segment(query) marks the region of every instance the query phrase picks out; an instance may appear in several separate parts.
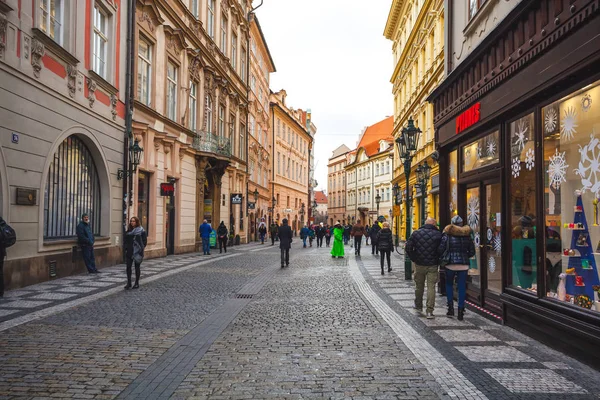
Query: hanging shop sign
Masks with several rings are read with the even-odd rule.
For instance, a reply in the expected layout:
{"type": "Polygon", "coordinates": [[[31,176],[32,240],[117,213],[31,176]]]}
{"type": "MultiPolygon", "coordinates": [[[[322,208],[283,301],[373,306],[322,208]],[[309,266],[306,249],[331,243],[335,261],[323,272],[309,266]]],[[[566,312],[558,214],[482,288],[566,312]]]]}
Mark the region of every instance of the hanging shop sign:
{"type": "Polygon", "coordinates": [[[175,188],[173,183],[161,183],[160,186],[160,195],[163,196],[170,196],[174,195],[175,188]]]}
{"type": "Polygon", "coordinates": [[[248,209],[254,210],[256,207],[256,203],[254,202],[249,202],[247,203],[248,205],[248,209]]]}
{"type": "Polygon", "coordinates": [[[238,193],[233,193],[235,194],[231,194],[231,204],[242,204],[242,194],[238,193]]]}
{"type": "Polygon", "coordinates": [[[457,135],[475,124],[480,121],[480,102],[477,102],[462,113],[456,118],[456,127],[455,131],[457,135]]]}

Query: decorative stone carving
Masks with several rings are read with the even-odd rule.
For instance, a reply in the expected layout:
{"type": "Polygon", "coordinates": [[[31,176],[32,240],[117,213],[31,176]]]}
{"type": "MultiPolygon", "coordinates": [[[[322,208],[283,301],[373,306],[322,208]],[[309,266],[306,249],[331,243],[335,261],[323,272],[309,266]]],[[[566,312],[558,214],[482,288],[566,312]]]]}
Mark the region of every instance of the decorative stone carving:
{"type": "Polygon", "coordinates": [[[111,112],[113,120],[116,121],[117,117],[117,109],[118,99],[116,95],[112,93],[111,97],[110,102],[111,100],[111,112]]]}
{"type": "Polygon", "coordinates": [[[222,0],[221,3],[221,8],[222,12],[227,12],[230,6],[229,1],[227,0],[222,0]]]}
{"type": "Polygon", "coordinates": [[[201,21],[197,20],[198,21],[194,21],[192,25],[192,29],[197,36],[200,37],[202,36],[202,26],[203,26],[201,21]]]}
{"type": "Polygon", "coordinates": [[[155,27],[154,22],[151,17],[147,12],[143,12],[138,14],[138,22],[142,23],[147,22],[149,31],[153,33],[154,33],[155,27]]]}
{"type": "Polygon", "coordinates": [[[1,14],[0,15],[0,58],[3,58],[6,47],[7,33],[7,27],[8,23],[5,15],[1,14]]]}
{"type": "Polygon", "coordinates": [[[167,40],[166,44],[167,48],[172,50],[177,56],[181,56],[180,55],[182,48],[175,37],[176,36],[172,36],[167,40]]]}
{"type": "Polygon", "coordinates": [[[68,64],[70,65],[67,65],[67,80],[69,92],[70,97],[75,97],[76,89],[76,83],[78,72],[76,67],[72,65],[68,64]]]}
{"type": "Polygon", "coordinates": [[[210,41],[207,47],[208,47],[209,54],[214,58],[218,57],[217,56],[217,47],[215,43],[211,41],[210,41]]]}
{"type": "Polygon", "coordinates": [[[93,107],[93,106],[95,102],[95,92],[97,88],[97,85],[94,81],[88,77],[87,80],[88,95],[89,107],[93,107]]]}
{"type": "Polygon", "coordinates": [[[80,92],[84,91],[83,90],[83,84],[84,78],[83,74],[79,73],[77,73],[77,79],[76,77],[77,83],[77,90],[80,92]]]}
{"type": "Polygon", "coordinates": [[[24,57],[25,59],[29,59],[30,47],[30,37],[24,35],[24,57]]]}
{"type": "Polygon", "coordinates": [[[31,64],[33,68],[35,77],[38,78],[40,77],[40,72],[42,68],[42,64],[41,60],[45,53],[45,49],[44,44],[40,41],[34,38],[31,44],[31,64]]]}
{"type": "Polygon", "coordinates": [[[193,80],[200,81],[200,73],[199,73],[202,66],[201,59],[200,61],[200,56],[199,56],[192,58],[190,63],[189,66],[189,72],[190,76],[193,80]]]}

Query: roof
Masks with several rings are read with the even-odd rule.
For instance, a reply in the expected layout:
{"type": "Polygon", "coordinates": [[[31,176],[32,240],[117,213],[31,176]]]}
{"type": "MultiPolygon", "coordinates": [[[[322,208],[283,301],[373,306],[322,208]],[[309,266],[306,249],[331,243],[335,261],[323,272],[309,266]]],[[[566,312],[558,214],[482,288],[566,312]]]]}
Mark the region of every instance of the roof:
{"type": "Polygon", "coordinates": [[[335,158],[344,154],[350,151],[350,148],[344,144],[343,144],[337,148],[334,151],[333,149],[332,155],[330,159],[335,158]]]}
{"type": "Polygon", "coordinates": [[[379,122],[368,127],[363,134],[357,148],[364,147],[367,156],[371,156],[379,152],[379,140],[393,141],[393,137],[392,134],[394,125],[393,122],[393,116],[390,116],[379,122]]]}
{"type": "Polygon", "coordinates": [[[319,204],[327,203],[327,197],[324,191],[315,191],[314,196],[315,194],[315,201],[319,204]]]}

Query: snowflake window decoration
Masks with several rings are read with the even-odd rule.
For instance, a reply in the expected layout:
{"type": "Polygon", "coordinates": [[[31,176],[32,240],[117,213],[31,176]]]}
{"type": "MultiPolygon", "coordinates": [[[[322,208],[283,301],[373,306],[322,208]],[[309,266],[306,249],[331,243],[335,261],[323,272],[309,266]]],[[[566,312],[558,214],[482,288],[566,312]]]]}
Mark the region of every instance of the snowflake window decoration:
{"type": "Polygon", "coordinates": [[[476,232],[474,235],[474,242],[475,246],[479,246],[481,241],[480,239],[480,235],[479,232],[476,232]]]}
{"type": "Polygon", "coordinates": [[[554,155],[549,157],[549,167],[547,171],[549,175],[550,183],[554,188],[558,190],[560,188],[561,182],[566,182],[566,174],[568,166],[566,162],[566,152],[559,153],[557,147],[554,155]]]}
{"type": "Polygon", "coordinates": [[[574,170],[577,175],[581,177],[581,182],[583,186],[580,191],[584,193],[589,190],[598,197],[600,193],[600,140],[594,137],[593,132],[590,136],[590,142],[583,147],[579,146],[580,160],[578,168],[574,170]]]}
{"type": "Polygon", "coordinates": [[[476,196],[471,196],[468,202],[467,209],[467,222],[470,227],[475,231],[479,224],[479,215],[480,209],[479,198],[476,196]]]}
{"type": "Polygon", "coordinates": [[[583,111],[586,112],[590,110],[592,104],[592,100],[591,95],[587,94],[585,95],[584,95],[581,102],[583,111]]]}
{"type": "Polygon", "coordinates": [[[520,159],[517,157],[518,158],[514,158],[512,162],[512,174],[514,178],[515,178],[519,177],[521,169],[520,159]]]}
{"type": "Polygon", "coordinates": [[[525,145],[528,140],[526,136],[526,135],[528,131],[528,126],[527,121],[523,119],[518,121],[517,125],[517,129],[515,132],[515,146],[519,149],[517,150],[522,151],[524,149],[525,145]]]}
{"type": "Polygon", "coordinates": [[[476,150],[476,159],[479,160],[482,158],[482,150],[480,145],[478,142],[476,150]]]}
{"type": "Polygon", "coordinates": [[[576,111],[574,107],[569,107],[565,112],[564,118],[561,124],[561,134],[563,139],[568,141],[571,140],[576,132],[578,125],[576,121],[576,111]]]}
{"type": "Polygon", "coordinates": [[[457,187],[458,186],[454,185],[451,190],[451,199],[452,197],[453,201],[456,201],[457,199],[457,187]]]}
{"type": "Polygon", "coordinates": [[[493,250],[497,252],[499,256],[499,253],[500,255],[502,249],[501,240],[501,235],[497,235],[494,239],[493,244],[493,250]]]}
{"type": "Polygon", "coordinates": [[[552,108],[548,108],[545,112],[544,124],[546,133],[550,134],[554,133],[557,127],[558,123],[558,114],[555,108],[551,107],[552,108]]]}
{"type": "Polygon", "coordinates": [[[525,157],[526,166],[527,170],[531,171],[534,167],[535,163],[534,157],[535,159],[535,154],[534,150],[530,148],[526,153],[526,159],[525,157]]]}
{"type": "Polygon", "coordinates": [[[496,153],[496,143],[494,140],[490,140],[487,145],[487,155],[490,157],[494,157],[496,153]]]}
{"type": "Polygon", "coordinates": [[[496,265],[494,257],[489,257],[488,262],[488,266],[489,272],[493,274],[494,273],[496,269],[496,265]]]}

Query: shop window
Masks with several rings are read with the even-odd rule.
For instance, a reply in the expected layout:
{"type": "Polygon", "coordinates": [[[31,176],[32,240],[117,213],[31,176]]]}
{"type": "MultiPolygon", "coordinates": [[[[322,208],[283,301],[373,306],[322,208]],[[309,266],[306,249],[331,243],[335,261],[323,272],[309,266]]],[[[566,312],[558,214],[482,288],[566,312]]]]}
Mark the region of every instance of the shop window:
{"type": "Polygon", "coordinates": [[[600,98],[600,86],[598,82],[541,109],[542,111],[542,130],[544,134],[544,158],[545,242],[546,294],[549,298],[587,308],[600,311],[599,295],[600,289],[598,266],[600,259],[600,230],[598,212],[600,194],[600,115],[592,109],[592,101],[600,98]]]}
{"type": "Polygon", "coordinates": [[[449,206],[450,212],[451,217],[457,214],[458,202],[458,184],[457,180],[458,174],[457,149],[449,153],[449,178],[450,202],[449,206]]]}
{"type": "Polygon", "coordinates": [[[462,148],[462,172],[467,172],[498,163],[499,161],[499,132],[497,131],[466,145],[462,148]]]}
{"type": "Polygon", "coordinates": [[[476,253],[474,258],[470,259],[469,271],[468,272],[469,280],[473,286],[480,287],[480,278],[479,261],[481,260],[480,247],[481,242],[480,231],[480,222],[481,210],[480,206],[481,202],[480,191],[479,186],[466,190],[467,211],[466,216],[466,224],[471,226],[476,253]]]}
{"type": "Polygon", "coordinates": [[[512,274],[512,286],[537,292],[537,282],[536,231],[535,225],[538,214],[536,208],[536,188],[534,126],[534,118],[532,113],[511,123],[510,124],[510,145],[511,149],[510,180],[510,211],[512,258],[511,262],[512,274]]]}
{"type": "Polygon", "coordinates": [[[150,195],[150,191],[149,187],[150,183],[150,178],[148,173],[139,170],[138,175],[138,185],[137,194],[138,202],[137,209],[138,217],[142,225],[148,233],[149,230],[149,219],[150,195]]]}

